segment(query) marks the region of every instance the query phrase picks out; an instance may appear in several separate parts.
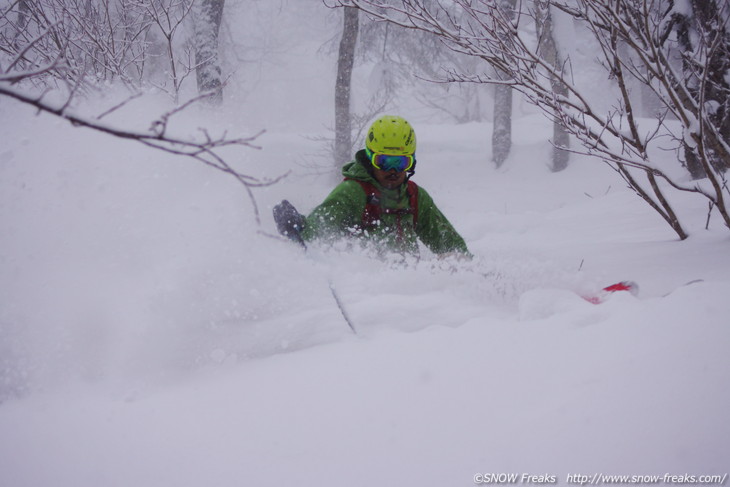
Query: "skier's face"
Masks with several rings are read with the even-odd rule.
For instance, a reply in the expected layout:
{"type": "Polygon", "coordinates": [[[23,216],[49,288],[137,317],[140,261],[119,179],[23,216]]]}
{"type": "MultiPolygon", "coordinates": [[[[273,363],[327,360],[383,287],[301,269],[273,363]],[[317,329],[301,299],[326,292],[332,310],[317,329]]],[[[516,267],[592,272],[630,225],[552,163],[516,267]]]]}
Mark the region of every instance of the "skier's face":
{"type": "Polygon", "coordinates": [[[399,172],[393,169],[385,171],[375,168],[373,172],[374,172],[375,179],[379,182],[381,186],[387,189],[394,189],[403,184],[405,180],[406,176],[406,171],[401,171],[399,172]]]}

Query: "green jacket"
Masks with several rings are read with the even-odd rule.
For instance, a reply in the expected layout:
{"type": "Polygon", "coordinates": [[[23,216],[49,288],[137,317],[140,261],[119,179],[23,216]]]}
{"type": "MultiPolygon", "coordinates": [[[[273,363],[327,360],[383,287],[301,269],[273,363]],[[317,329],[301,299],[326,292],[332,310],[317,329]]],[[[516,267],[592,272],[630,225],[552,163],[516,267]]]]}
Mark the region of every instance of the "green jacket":
{"type": "Polygon", "coordinates": [[[408,209],[410,205],[405,184],[395,189],[387,189],[380,186],[375,178],[371,176],[362,161],[367,161],[364,151],[358,151],[355,160],[345,165],[342,170],[343,176],[348,179],[336,186],[323,202],[306,217],[306,223],[302,235],[305,241],[319,240],[332,241],[345,237],[352,237],[374,241],[395,252],[418,254],[418,239],[434,253],[441,254],[452,252],[470,255],[465,242],[437,207],[425,189],[418,187],[418,198],[417,227],[413,228],[413,215],[409,214],[401,215],[381,213],[381,224],[372,229],[362,230],[361,225],[367,198],[366,192],[356,180],[371,182],[381,193],[380,198],[382,207],[392,209],[408,209]]]}

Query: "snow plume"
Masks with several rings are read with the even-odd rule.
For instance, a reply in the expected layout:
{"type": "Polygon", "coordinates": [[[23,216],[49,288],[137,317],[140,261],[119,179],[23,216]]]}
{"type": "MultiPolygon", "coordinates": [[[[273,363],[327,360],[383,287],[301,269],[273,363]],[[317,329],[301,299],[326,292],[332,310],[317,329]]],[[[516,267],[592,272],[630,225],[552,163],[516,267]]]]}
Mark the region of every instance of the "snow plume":
{"type": "MultiPolygon", "coordinates": [[[[158,243],[143,238],[132,244],[126,230],[111,236],[95,235],[95,248],[76,249],[60,246],[63,262],[54,261],[59,256],[48,256],[25,268],[12,283],[5,283],[5,293],[12,305],[4,308],[0,322],[4,338],[0,379],[3,398],[79,381],[121,382],[122,388],[146,388],[208,365],[230,364],[347,339],[351,333],[327,286],[332,285],[343,300],[346,312],[356,317],[359,335],[368,336],[380,330],[418,331],[431,326],[457,326],[475,315],[484,303],[492,303],[497,314],[514,307],[521,292],[542,282],[556,283],[554,274],[543,275],[524,257],[519,263],[503,256],[492,262],[465,262],[450,260],[403,261],[401,255],[376,259],[371,252],[310,249],[308,258],[293,246],[252,236],[242,256],[220,259],[207,254],[234,255],[232,248],[188,248],[186,257],[170,255],[165,263],[160,261],[172,238],[185,242],[193,228],[169,228],[170,234],[158,243]],[[121,245],[161,245],[141,251],[114,247],[112,240],[121,238],[121,245]],[[102,258],[103,248],[115,255],[108,260],[102,258]]],[[[150,223],[135,221],[136,231],[151,232],[150,223]]]]}

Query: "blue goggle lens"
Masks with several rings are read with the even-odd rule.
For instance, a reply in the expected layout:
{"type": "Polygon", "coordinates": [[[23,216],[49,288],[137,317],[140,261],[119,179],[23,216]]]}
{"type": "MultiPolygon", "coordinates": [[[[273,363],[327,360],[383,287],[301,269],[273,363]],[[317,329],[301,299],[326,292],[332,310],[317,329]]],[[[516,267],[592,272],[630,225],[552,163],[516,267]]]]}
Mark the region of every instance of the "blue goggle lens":
{"type": "Polygon", "coordinates": [[[374,153],[371,158],[373,166],[380,170],[387,171],[394,170],[398,172],[406,171],[413,166],[414,156],[410,155],[391,155],[374,153]]]}

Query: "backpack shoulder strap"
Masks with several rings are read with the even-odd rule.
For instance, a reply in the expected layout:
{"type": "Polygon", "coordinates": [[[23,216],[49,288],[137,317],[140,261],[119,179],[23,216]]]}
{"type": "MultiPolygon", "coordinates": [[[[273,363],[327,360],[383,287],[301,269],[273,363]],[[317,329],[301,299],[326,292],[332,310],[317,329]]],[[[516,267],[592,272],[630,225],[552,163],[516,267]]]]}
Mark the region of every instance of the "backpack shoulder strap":
{"type": "Polygon", "coordinates": [[[407,193],[409,198],[409,202],[410,210],[413,216],[413,223],[414,229],[416,228],[418,216],[418,195],[419,191],[418,187],[416,183],[408,179],[407,186],[407,193]]]}
{"type": "Polygon", "coordinates": [[[345,178],[345,180],[351,180],[360,184],[364,191],[366,196],[366,203],[364,207],[362,218],[362,228],[370,228],[378,224],[381,218],[380,192],[375,185],[369,182],[359,180],[350,178],[345,178]]]}

